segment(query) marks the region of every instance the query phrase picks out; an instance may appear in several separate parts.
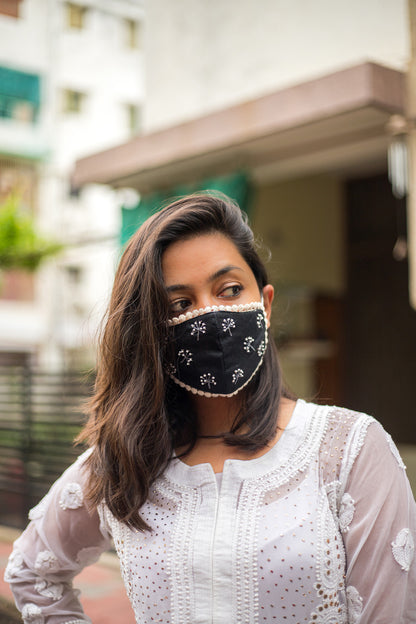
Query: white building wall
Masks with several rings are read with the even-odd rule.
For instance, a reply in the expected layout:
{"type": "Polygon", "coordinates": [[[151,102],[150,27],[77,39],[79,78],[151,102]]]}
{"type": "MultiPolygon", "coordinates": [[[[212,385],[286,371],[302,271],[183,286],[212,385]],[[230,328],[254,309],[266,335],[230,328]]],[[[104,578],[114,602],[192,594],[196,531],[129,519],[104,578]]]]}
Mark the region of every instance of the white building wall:
{"type": "Polygon", "coordinates": [[[126,43],[125,18],[143,22],[142,0],[81,0],[77,3],[88,7],[84,29],[69,29],[66,22],[66,2],[62,0],[22,0],[19,20],[0,15],[0,65],[40,75],[42,82],[41,114],[36,124],[22,124],[15,120],[0,118],[0,153],[22,157],[38,157],[38,191],[36,203],[39,228],[44,232],[66,244],[66,249],[56,260],[47,262],[36,276],[35,299],[32,304],[0,301],[0,349],[33,351],[37,353],[39,363],[48,367],[65,365],[66,353],[92,349],[99,320],[105,309],[118,256],[118,243],[120,200],[110,188],[97,186],[84,189],[78,197],[70,196],[70,176],[75,159],[127,140],[132,135],[128,123],[127,104],[141,106],[144,93],[142,48],[129,48],[126,43]],[[67,89],[85,94],[81,111],[77,113],[64,112],[63,91],[67,89]]]}
{"type": "Polygon", "coordinates": [[[0,63],[6,65],[12,61],[16,69],[45,73],[48,69],[49,61],[48,16],[48,2],[44,0],[23,0],[20,5],[20,15],[18,19],[0,16],[0,63]]]}
{"type": "Polygon", "coordinates": [[[356,64],[370,60],[399,69],[405,68],[409,52],[406,0],[314,0],[174,0],[148,0],[146,7],[147,36],[146,42],[147,92],[145,116],[145,127],[149,131],[175,124],[188,119],[356,64]]]}

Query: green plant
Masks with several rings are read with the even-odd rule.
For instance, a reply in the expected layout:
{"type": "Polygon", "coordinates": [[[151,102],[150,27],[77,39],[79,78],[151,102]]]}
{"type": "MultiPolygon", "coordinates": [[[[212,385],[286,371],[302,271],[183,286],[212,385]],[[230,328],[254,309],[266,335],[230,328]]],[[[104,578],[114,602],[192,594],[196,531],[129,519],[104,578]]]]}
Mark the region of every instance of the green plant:
{"type": "Polygon", "coordinates": [[[55,255],[63,248],[61,244],[43,237],[37,233],[33,217],[22,212],[18,195],[14,193],[8,196],[4,202],[0,204],[0,269],[4,270],[15,269],[21,269],[34,272],[45,258],[55,255]]]}

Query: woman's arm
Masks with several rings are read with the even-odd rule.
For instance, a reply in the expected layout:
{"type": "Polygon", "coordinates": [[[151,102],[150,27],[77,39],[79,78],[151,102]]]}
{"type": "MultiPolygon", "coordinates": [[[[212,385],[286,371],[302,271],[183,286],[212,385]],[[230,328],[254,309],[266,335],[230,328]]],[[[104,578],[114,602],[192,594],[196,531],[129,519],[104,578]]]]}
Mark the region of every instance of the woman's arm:
{"type": "Polygon", "coordinates": [[[82,467],[84,456],[81,456],[62,476],[53,486],[48,494],[30,513],[31,523],[15,543],[4,577],[10,584],[25,624],[83,624],[91,621],[84,614],[78,598],[79,591],[72,589],[72,579],[85,566],[97,560],[102,551],[110,546],[110,538],[101,526],[97,510],[89,511],[84,502],[83,492],[85,477],[82,467]]]}
{"type": "Polygon", "coordinates": [[[416,534],[416,507],[404,467],[397,450],[390,438],[378,423],[372,423],[368,429],[365,442],[352,468],[341,503],[340,520],[347,556],[347,570],[346,579],[349,622],[353,624],[409,624],[416,621],[416,563],[414,555],[414,542],[416,534]]]}

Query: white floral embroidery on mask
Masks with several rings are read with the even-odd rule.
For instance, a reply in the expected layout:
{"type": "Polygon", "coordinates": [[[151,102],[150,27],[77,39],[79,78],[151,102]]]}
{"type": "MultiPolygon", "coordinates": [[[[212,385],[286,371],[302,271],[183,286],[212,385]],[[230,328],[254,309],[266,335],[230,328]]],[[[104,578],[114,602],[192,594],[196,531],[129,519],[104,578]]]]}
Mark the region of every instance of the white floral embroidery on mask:
{"type": "Polygon", "coordinates": [[[200,335],[201,334],[205,334],[206,332],[206,324],[202,321],[197,321],[191,324],[191,335],[196,335],[197,339],[198,342],[200,335]]]}
{"type": "Polygon", "coordinates": [[[178,353],[178,358],[182,364],[185,363],[188,367],[192,361],[193,357],[193,355],[191,351],[187,349],[181,349],[178,353]]]}
{"type": "Polygon", "coordinates": [[[245,338],[243,347],[245,351],[249,353],[251,351],[249,350],[255,351],[255,349],[253,346],[254,338],[250,336],[249,336],[245,338]]]}
{"type": "Polygon", "coordinates": [[[265,352],[266,346],[264,341],[261,341],[261,342],[257,349],[257,353],[259,357],[261,357],[263,356],[265,352]]]}
{"type": "Polygon", "coordinates": [[[215,376],[210,373],[207,373],[200,376],[200,382],[202,386],[207,386],[209,390],[210,388],[211,390],[211,386],[215,386],[216,384],[215,376]]]}
{"type": "Polygon", "coordinates": [[[264,321],[264,317],[263,315],[259,313],[257,316],[256,323],[257,321],[257,325],[260,329],[262,326],[264,321]]]}
{"type": "Polygon", "coordinates": [[[170,375],[172,375],[176,374],[177,371],[175,366],[171,363],[169,363],[166,368],[166,372],[170,375]]]}
{"type": "Polygon", "coordinates": [[[62,492],[60,497],[59,504],[63,510],[70,509],[76,509],[82,506],[83,502],[83,495],[81,486],[77,483],[68,483],[64,488],[62,492]]]}
{"type": "Polygon", "coordinates": [[[391,543],[392,551],[395,561],[400,565],[402,570],[408,572],[414,556],[414,541],[409,528],[403,528],[397,535],[395,541],[391,543]]]}
{"type": "Polygon", "coordinates": [[[235,327],[235,321],[231,318],[227,318],[223,320],[222,324],[223,332],[228,332],[231,337],[232,334],[231,329],[234,329],[235,327]]]}
{"type": "Polygon", "coordinates": [[[239,369],[235,369],[232,376],[232,383],[236,384],[238,380],[243,378],[244,376],[244,372],[242,369],[238,368],[239,369]]]}

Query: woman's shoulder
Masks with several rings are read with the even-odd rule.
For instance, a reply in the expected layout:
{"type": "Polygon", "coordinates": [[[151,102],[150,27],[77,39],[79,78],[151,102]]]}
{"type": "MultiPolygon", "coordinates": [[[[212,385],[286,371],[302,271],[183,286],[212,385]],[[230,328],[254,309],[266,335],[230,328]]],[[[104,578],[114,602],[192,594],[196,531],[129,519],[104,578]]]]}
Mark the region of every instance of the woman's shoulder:
{"type": "Polygon", "coordinates": [[[382,457],[403,469],[405,467],[398,450],[390,435],[386,432],[381,423],[367,413],[331,405],[319,405],[315,403],[302,401],[300,407],[306,415],[306,428],[312,436],[320,437],[316,445],[324,483],[330,483],[335,479],[342,483],[346,482],[358,457],[365,457],[367,462],[377,462],[382,457]]]}
{"type": "Polygon", "coordinates": [[[385,437],[385,432],[379,423],[371,416],[363,412],[333,405],[322,405],[312,402],[300,401],[298,403],[304,422],[305,435],[314,440],[314,447],[319,458],[324,480],[336,478],[341,479],[345,478],[363,447],[367,442],[368,433],[375,427],[379,436],[385,437]]]}
{"type": "Polygon", "coordinates": [[[355,440],[357,444],[365,438],[368,427],[372,424],[377,422],[374,418],[366,413],[335,405],[326,405],[300,399],[297,402],[296,410],[300,413],[306,427],[320,432],[323,438],[333,438],[341,443],[346,442],[347,439],[355,440]]]}

